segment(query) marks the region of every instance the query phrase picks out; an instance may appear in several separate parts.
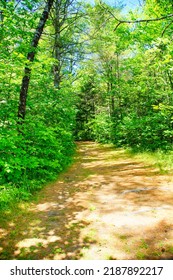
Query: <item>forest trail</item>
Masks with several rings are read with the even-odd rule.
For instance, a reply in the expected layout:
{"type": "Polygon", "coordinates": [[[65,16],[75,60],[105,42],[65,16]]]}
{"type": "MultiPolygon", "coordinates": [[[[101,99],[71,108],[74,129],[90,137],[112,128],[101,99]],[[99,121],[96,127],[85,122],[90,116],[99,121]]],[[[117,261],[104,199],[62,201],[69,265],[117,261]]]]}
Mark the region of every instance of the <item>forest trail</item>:
{"type": "Polygon", "coordinates": [[[111,146],[88,142],[79,142],[78,151],[75,162],[65,173],[61,174],[58,181],[49,185],[40,191],[35,202],[22,204],[11,213],[7,213],[0,217],[0,259],[54,259],[58,260],[69,259],[93,260],[110,259],[173,259],[173,182],[171,176],[159,174],[157,170],[131,157],[122,149],[115,150],[111,146]]]}

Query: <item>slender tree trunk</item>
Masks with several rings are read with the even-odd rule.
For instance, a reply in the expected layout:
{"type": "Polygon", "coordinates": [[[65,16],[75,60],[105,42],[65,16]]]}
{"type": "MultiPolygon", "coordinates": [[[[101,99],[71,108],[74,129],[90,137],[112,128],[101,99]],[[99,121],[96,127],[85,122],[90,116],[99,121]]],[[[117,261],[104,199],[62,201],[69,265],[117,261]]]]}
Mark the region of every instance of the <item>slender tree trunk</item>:
{"type": "Polygon", "coordinates": [[[22,78],[22,83],[20,91],[20,97],[19,101],[18,114],[19,124],[22,124],[25,118],[26,112],[26,102],[27,98],[28,90],[31,74],[31,70],[30,63],[34,61],[34,58],[36,53],[36,49],[37,47],[44,28],[45,24],[47,20],[54,1],[55,0],[48,0],[46,3],[44,10],[42,14],[38,25],[35,32],[30,46],[30,50],[27,56],[28,62],[29,62],[28,65],[25,66],[23,80],[22,78]]]}
{"type": "Polygon", "coordinates": [[[4,13],[3,9],[6,9],[7,7],[7,0],[3,0],[5,1],[2,1],[1,5],[2,7],[2,11],[0,6],[0,26],[2,27],[3,26],[4,18],[4,13]]]}
{"type": "MultiPolygon", "coordinates": [[[[73,10],[73,4],[76,0],[55,0],[55,7],[53,23],[55,32],[54,45],[54,50],[53,54],[55,61],[53,68],[54,82],[54,84],[55,88],[60,89],[61,87],[61,83],[63,79],[64,76],[62,72],[62,69],[64,65],[64,56],[70,55],[70,53],[68,50],[70,43],[65,41],[63,35],[66,29],[66,33],[72,25],[69,21],[68,23],[68,16],[73,17],[76,13],[76,19],[74,16],[74,20],[73,25],[77,19],[78,11],[73,10]]],[[[71,71],[72,73],[73,65],[73,60],[71,60],[69,66],[71,67],[71,71]]]]}
{"type": "Polygon", "coordinates": [[[55,34],[54,51],[54,57],[56,60],[56,62],[54,66],[54,86],[59,89],[60,89],[61,77],[61,26],[60,11],[61,7],[59,1],[60,0],[55,0],[55,15],[54,22],[55,34]]]}
{"type": "Polygon", "coordinates": [[[114,116],[115,108],[115,102],[114,89],[115,91],[113,84],[112,80],[113,82],[113,68],[114,67],[110,66],[110,70],[111,80],[110,84],[111,96],[111,116],[114,116]]]}
{"type": "Polygon", "coordinates": [[[120,67],[119,63],[120,65],[119,60],[119,55],[117,52],[116,57],[116,61],[117,75],[116,74],[117,78],[116,76],[117,80],[117,87],[118,95],[120,95],[120,67]]]}
{"type": "Polygon", "coordinates": [[[173,92],[173,82],[172,77],[169,71],[167,71],[168,79],[169,77],[170,87],[173,92]]]}
{"type": "Polygon", "coordinates": [[[173,80],[170,72],[167,70],[167,73],[168,77],[171,90],[172,91],[171,94],[169,92],[169,98],[168,96],[169,100],[169,103],[172,104],[173,96],[172,98],[173,88],[173,80]]]}
{"type": "Polygon", "coordinates": [[[4,17],[3,12],[4,11],[0,10],[0,25],[3,25],[3,21],[4,17]]]}
{"type": "Polygon", "coordinates": [[[119,53],[116,53],[116,72],[117,88],[117,96],[119,104],[119,113],[122,120],[122,108],[123,110],[122,105],[121,91],[120,82],[120,62],[119,53]]]}

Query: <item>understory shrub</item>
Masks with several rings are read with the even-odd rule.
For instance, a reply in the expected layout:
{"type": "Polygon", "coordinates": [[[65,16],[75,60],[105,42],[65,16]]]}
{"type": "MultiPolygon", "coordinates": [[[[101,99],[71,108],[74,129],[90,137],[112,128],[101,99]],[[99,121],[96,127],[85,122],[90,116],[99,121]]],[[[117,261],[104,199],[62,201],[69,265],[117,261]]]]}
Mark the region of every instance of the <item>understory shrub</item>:
{"type": "Polygon", "coordinates": [[[117,146],[123,146],[123,145],[131,147],[137,149],[152,150],[150,151],[160,149],[167,150],[172,148],[173,139],[173,135],[172,124],[169,119],[165,116],[159,113],[153,114],[146,116],[138,117],[134,115],[126,116],[122,121],[122,122],[115,126],[113,133],[113,143],[117,146]]]}
{"type": "Polygon", "coordinates": [[[14,199],[28,199],[33,192],[47,182],[56,179],[58,174],[70,163],[75,146],[73,140],[72,133],[61,127],[51,128],[53,127],[47,127],[42,121],[34,122],[26,122],[21,134],[18,131],[15,123],[0,127],[0,208],[4,207],[7,204],[14,199]]]}
{"type": "Polygon", "coordinates": [[[101,143],[109,143],[111,142],[111,138],[112,128],[113,124],[110,117],[106,112],[102,112],[95,116],[95,117],[89,124],[91,128],[92,133],[91,134],[93,139],[101,143]]]}

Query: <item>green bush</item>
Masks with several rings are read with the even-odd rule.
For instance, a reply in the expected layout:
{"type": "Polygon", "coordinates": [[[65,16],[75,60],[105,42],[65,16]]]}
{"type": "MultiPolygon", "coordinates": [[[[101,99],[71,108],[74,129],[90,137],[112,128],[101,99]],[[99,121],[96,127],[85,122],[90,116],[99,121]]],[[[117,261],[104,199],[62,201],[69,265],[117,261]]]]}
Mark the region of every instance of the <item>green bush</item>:
{"type": "Polygon", "coordinates": [[[5,127],[1,127],[0,140],[0,186],[1,184],[0,193],[0,207],[11,201],[13,199],[28,199],[35,190],[40,188],[43,183],[56,179],[58,174],[70,163],[75,146],[73,140],[72,133],[60,127],[58,128],[47,127],[42,121],[34,122],[26,122],[22,133],[18,133],[17,129],[17,125],[9,125],[5,127]]]}
{"type": "Polygon", "coordinates": [[[132,147],[136,149],[141,149],[154,150],[161,149],[166,150],[171,149],[173,140],[173,135],[171,125],[167,117],[158,112],[147,116],[143,116],[139,118],[134,115],[130,115],[124,118],[122,122],[116,126],[113,132],[113,136],[114,140],[113,141],[116,146],[121,146],[126,145],[132,147]]]}
{"type": "Polygon", "coordinates": [[[107,113],[106,112],[102,112],[95,116],[95,119],[94,119],[89,123],[92,133],[91,132],[92,138],[101,143],[109,143],[111,142],[111,138],[112,126],[113,125],[111,120],[107,113]]]}

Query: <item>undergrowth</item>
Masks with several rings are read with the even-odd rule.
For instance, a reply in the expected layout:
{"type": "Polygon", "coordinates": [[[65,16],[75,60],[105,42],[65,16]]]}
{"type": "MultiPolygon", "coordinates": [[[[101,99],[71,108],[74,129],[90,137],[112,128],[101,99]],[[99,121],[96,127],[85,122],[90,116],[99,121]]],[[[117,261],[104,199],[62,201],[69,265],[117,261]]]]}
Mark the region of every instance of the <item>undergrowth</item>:
{"type": "Polygon", "coordinates": [[[131,149],[128,149],[127,151],[130,156],[134,157],[134,158],[144,162],[145,163],[149,164],[154,167],[158,168],[160,173],[163,174],[172,174],[173,172],[173,151],[168,151],[166,152],[161,150],[153,151],[154,152],[148,151],[135,151],[131,149]]]}
{"type": "Polygon", "coordinates": [[[43,122],[38,122],[36,126],[33,122],[27,124],[22,133],[18,133],[15,124],[4,128],[1,126],[0,143],[0,210],[6,209],[11,205],[22,200],[29,201],[35,192],[41,189],[44,185],[57,179],[58,174],[60,173],[72,162],[75,146],[71,132],[66,130],[61,127],[57,128],[46,126],[43,122]]]}

